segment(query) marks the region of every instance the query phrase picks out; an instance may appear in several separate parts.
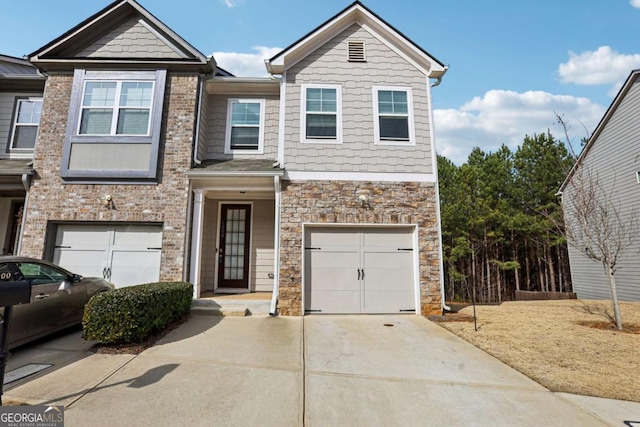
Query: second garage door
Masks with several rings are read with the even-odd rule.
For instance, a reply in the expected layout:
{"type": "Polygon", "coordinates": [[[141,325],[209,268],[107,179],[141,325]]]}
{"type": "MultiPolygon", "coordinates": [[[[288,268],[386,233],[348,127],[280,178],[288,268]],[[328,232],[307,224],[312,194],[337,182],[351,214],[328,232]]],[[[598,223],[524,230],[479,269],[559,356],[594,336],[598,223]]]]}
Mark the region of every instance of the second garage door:
{"type": "Polygon", "coordinates": [[[118,287],[159,281],[162,238],[162,227],[158,225],[81,225],[59,225],[57,229],[54,256],[54,262],[71,271],[87,277],[105,277],[118,287]]]}
{"type": "Polygon", "coordinates": [[[413,239],[413,228],[341,228],[307,227],[305,231],[305,312],[310,313],[388,313],[415,312],[415,289],[413,239]]]}

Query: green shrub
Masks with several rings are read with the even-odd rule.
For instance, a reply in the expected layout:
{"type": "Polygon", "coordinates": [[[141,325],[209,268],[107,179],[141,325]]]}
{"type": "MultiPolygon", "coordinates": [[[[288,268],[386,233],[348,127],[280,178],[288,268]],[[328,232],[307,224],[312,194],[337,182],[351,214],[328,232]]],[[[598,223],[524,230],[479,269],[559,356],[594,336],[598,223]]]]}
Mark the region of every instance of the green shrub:
{"type": "Polygon", "coordinates": [[[109,292],[97,294],[86,305],[83,318],[83,338],[103,344],[115,344],[140,342],[164,328],[172,322],[181,318],[189,312],[191,306],[193,294],[193,285],[185,282],[160,282],[122,288],[109,292]]]}

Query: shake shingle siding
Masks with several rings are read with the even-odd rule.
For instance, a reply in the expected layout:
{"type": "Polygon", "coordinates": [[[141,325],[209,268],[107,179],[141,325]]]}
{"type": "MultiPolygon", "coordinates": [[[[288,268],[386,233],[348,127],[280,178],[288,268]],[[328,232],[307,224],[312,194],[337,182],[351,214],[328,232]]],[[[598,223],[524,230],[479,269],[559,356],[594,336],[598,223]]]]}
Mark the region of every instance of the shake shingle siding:
{"type": "Polygon", "coordinates": [[[321,171],[416,173],[433,173],[428,106],[428,79],[423,73],[361,26],[354,24],[286,71],[286,105],[285,162],[288,170],[321,171]],[[300,143],[301,88],[302,84],[321,84],[342,85],[342,104],[343,144],[310,144],[300,143]],[[373,86],[387,86],[412,87],[416,142],[415,146],[403,146],[375,145],[374,140],[374,123],[373,86]],[[365,41],[366,62],[348,62],[348,44],[350,40],[365,41]]]}
{"type": "MultiPolygon", "coordinates": [[[[610,195],[616,207],[624,217],[635,210],[640,215],[640,187],[636,174],[640,169],[640,81],[637,77],[630,84],[630,88],[602,129],[583,159],[584,163],[592,178],[600,184],[606,193],[610,195]]],[[[573,287],[579,298],[588,299],[596,299],[609,298],[608,280],[602,265],[588,259],[572,247],[570,254],[573,287]]],[[[620,260],[615,274],[619,300],[640,301],[640,242],[627,249],[620,260]]],[[[563,197],[566,204],[573,193],[572,185],[568,185],[564,190],[563,197]]]]}

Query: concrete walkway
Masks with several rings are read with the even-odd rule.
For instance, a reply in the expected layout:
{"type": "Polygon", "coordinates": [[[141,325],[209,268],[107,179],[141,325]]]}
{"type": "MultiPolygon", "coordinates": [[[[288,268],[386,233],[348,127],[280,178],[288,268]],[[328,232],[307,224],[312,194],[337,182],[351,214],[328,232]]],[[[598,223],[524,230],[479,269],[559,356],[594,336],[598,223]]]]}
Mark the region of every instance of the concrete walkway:
{"type": "Polygon", "coordinates": [[[624,426],[623,421],[640,421],[640,404],[552,393],[490,356],[421,317],[407,316],[310,316],[303,318],[260,317],[234,318],[196,316],[139,356],[85,354],[61,368],[6,391],[4,398],[33,404],[66,405],[66,426],[161,425],[326,426],[432,426],[514,426],[624,426]]]}

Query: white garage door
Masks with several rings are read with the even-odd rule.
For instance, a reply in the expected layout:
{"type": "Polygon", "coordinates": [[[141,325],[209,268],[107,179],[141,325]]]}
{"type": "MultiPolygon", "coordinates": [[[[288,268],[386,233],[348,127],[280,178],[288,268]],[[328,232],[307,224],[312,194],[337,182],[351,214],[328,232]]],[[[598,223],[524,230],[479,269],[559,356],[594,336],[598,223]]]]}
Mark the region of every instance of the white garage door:
{"type": "Polygon", "coordinates": [[[87,277],[104,277],[108,279],[118,287],[122,287],[144,283],[159,281],[162,238],[162,227],[153,225],[121,225],[117,226],[99,225],[59,225],[57,231],[54,258],[54,262],[71,271],[87,277]]]}
{"type": "Polygon", "coordinates": [[[413,238],[413,228],[310,228],[305,230],[305,310],[310,313],[386,313],[415,312],[415,292],[413,238]]]}

